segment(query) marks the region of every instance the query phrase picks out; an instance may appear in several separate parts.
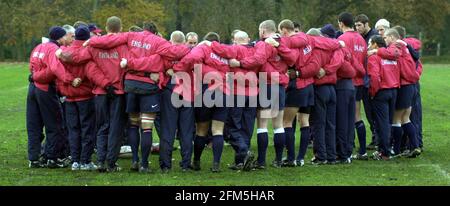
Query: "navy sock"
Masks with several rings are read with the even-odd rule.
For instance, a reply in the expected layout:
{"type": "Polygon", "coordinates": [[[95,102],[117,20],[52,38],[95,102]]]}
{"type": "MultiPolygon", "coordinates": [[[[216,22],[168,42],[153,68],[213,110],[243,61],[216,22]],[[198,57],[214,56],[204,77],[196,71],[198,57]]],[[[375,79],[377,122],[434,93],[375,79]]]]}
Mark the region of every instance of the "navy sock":
{"type": "Polygon", "coordinates": [[[261,134],[257,134],[258,153],[258,155],[257,162],[261,165],[265,165],[267,146],[268,148],[268,133],[259,133],[261,134]]]}
{"type": "Polygon", "coordinates": [[[141,165],[144,167],[148,167],[148,160],[150,155],[152,144],[152,129],[142,129],[141,132],[141,152],[142,160],[141,165]]]}
{"type": "Polygon", "coordinates": [[[366,153],[366,130],[364,122],[362,120],[355,123],[355,127],[357,132],[360,149],[359,150],[359,154],[363,155],[364,154],[366,153]]]}
{"type": "Polygon", "coordinates": [[[285,128],[285,132],[286,142],[285,140],[287,152],[288,156],[287,157],[288,161],[294,161],[295,159],[295,133],[293,129],[294,128],[285,128]]]}
{"type": "Polygon", "coordinates": [[[276,133],[278,134],[274,134],[274,142],[276,157],[276,161],[281,161],[282,159],[283,151],[285,146],[285,142],[286,136],[285,138],[285,133],[276,133]]]}
{"type": "Polygon", "coordinates": [[[300,142],[299,153],[297,157],[297,160],[304,160],[308,146],[310,138],[310,127],[304,127],[302,128],[301,129],[301,135],[300,142]]]}
{"type": "Polygon", "coordinates": [[[140,137],[139,131],[139,127],[135,126],[130,126],[128,129],[128,140],[132,150],[132,161],[134,162],[138,162],[139,160],[139,154],[138,156],[139,148],[139,135],[140,137]]]}
{"type": "Polygon", "coordinates": [[[401,144],[400,148],[402,152],[403,150],[408,148],[408,150],[411,146],[411,141],[409,141],[409,139],[408,135],[403,127],[402,125],[402,127],[404,132],[403,132],[401,144]]]}
{"type": "Polygon", "coordinates": [[[410,151],[411,150],[415,149],[419,147],[419,144],[416,129],[414,125],[410,122],[409,123],[402,125],[403,130],[407,135],[409,138],[410,151]]]}
{"type": "Polygon", "coordinates": [[[199,161],[201,157],[203,151],[205,147],[208,142],[208,137],[196,136],[194,142],[194,161],[199,161]]]}
{"type": "MultiPolygon", "coordinates": [[[[393,149],[395,154],[399,154],[400,152],[401,143],[402,139],[402,134],[403,130],[402,127],[393,126],[392,129],[393,133],[394,149],[393,149]]],[[[389,154],[385,154],[383,155],[387,155],[389,154]]]]}
{"type": "Polygon", "coordinates": [[[221,158],[223,150],[224,143],[224,139],[223,135],[214,135],[212,139],[212,145],[213,153],[214,163],[220,163],[221,158]]]}

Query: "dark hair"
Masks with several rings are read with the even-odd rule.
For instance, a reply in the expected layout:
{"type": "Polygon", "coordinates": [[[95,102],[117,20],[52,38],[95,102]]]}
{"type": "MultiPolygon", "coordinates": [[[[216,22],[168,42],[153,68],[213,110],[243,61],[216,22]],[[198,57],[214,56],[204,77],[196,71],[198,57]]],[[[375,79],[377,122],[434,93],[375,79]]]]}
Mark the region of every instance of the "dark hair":
{"type": "Polygon", "coordinates": [[[293,22],[294,26],[294,29],[298,28],[299,30],[303,29],[301,27],[301,24],[295,21],[293,22]]]}
{"type": "Polygon", "coordinates": [[[206,34],[203,39],[207,41],[212,41],[210,42],[215,41],[220,42],[220,38],[219,34],[218,34],[214,32],[210,32],[206,34]]]}
{"type": "Polygon", "coordinates": [[[156,35],[157,33],[158,35],[158,30],[156,24],[150,21],[149,22],[145,22],[143,23],[143,27],[142,27],[143,29],[152,33],[156,35]]]}
{"type": "Polygon", "coordinates": [[[338,17],[339,22],[343,23],[346,27],[353,28],[354,26],[354,24],[353,15],[347,12],[346,12],[339,14],[339,19],[338,17]]]}
{"type": "Polygon", "coordinates": [[[78,21],[74,23],[73,27],[76,29],[81,26],[89,27],[87,26],[89,25],[85,22],[81,21],[78,21]]]}
{"type": "Polygon", "coordinates": [[[398,34],[399,32],[400,38],[401,39],[405,38],[406,34],[406,29],[404,27],[400,26],[396,26],[391,29],[393,29],[397,30],[398,34]]]}
{"type": "Polygon", "coordinates": [[[140,32],[145,31],[143,29],[138,26],[134,25],[130,27],[129,30],[131,32],[140,32]]]}
{"type": "Polygon", "coordinates": [[[380,35],[376,35],[372,37],[371,38],[371,42],[377,44],[378,47],[380,48],[385,47],[387,46],[385,41],[383,37],[380,35]]]}
{"type": "Polygon", "coordinates": [[[369,21],[369,17],[368,19],[367,15],[363,14],[359,14],[361,15],[356,16],[354,21],[355,23],[360,22],[364,24],[368,23],[369,21]]]}

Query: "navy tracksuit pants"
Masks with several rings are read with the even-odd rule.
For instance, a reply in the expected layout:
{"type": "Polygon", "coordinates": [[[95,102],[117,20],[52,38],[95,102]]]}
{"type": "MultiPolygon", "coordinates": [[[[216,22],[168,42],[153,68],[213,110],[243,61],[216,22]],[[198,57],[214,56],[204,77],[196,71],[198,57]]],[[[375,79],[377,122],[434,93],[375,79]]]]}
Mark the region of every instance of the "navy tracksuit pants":
{"type": "Polygon", "coordinates": [[[362,98],[364,109],[372,134],[372,142],[377,143],[378,136],[376,123],[373,116],[374,116],[373,106],[371,101],[370,98],[369,92],[367,87],[364,87],[363,89],[362,98]]]}
{"type": "MultiPolygon", "coordinates": [[[[336,117],[337,117],[336,124],[336,146],[337,156],[344,159],[346,158],[350,158],[353,150],[354,143],[355,121],[355,114],[356,94],[354,89],[352,90],[350,85],[352,80],[344,80],[349,87],[341,88],[337,88],[336,92],[337,96],[336,117]]],[[[328,160],[332,160],[335,158],[333,157],[328,157],[328,160]]]]}
{"type": "Polygon", "coordinates": [[[397,96],[397,89],[385,89],[384,90],[380,90],[372,100],[372,104],[374,113],[374,119],[378,128],[379,141],[378,143],[379,147],[379,151],[384,155],[389,156],[390,154],[390,146],[389,142],[391,135],[391,127],[393,116],[395,111],[395,107],[397,96]]]}
{"type": "Polygon", "coordinates": [[[331,85],[323,85],[315,87],[315,105],[312,110],[311,116],[313,128],[314,140],[314,152],[317,158],[321,160],[334,160],[336,157],[336,101],[337,101],[336,96],[335,86],[331,85]]]}
{"type": "Polygon", "coordinates": [[[159,137],[162,136],[161,133],[161,112],[157,112],[154,123],[154,128],[155,128],[157,133],[159,137]]]}
{"type": "Polygon", "coordinates": [[[125,110],[125,95],[117,95],[113,98],[109,98],[105,95],[99,95],[95,97],[95,105],[97,140],[97,161],[100,163],[104,163],[107,161],[110,167],[113,167],[117,161],[122,143],[124,127],[125,127],[127,120],[125,110]]]}
{"type": "Polygon", "coordinates": [[[422,105],[420,91],[420,84],[419,81],[416,85],[417,91],[415,96],[414,97],[412,105],[412,110],[411,115],[410,117],[411,121],[416,128],[420,147],[423,147],[422,132],[422,105]]]}
{"type": "Polygon", "coordinates": [[[193,106],[187,107],[182,106],[178,108],[173,106],[171,99],[173,93],[171,89],[165,88],[162,93],[161,98],[161,116],[160,127],[161,125],[160,134],[160,168],[172,168],[172,157],[174,141],[177,135],[178,135],[180,139],[181,153],[182,159],[180,163],[181,168],[186,168],[190,167],[193,150],[193,142],[195,131],[195,115],[193,106]]]}
{"type": "MultiPolygon", "coordinates": [[[[230,143],[236,153],[235,158],[235,164],[243,163],[246,156],[250,148],[251,144],[251,138],[253,134],[256,117],[256,104],[252,106],[250,102],[251,97],[245,96],[239,96],[234,96],[235,100],[235,105],[229,109],[228,119],[227,123],[228,127],[228,131],[227,132],[230,137],[230,143]],[[237,105],[238,98],[241,103],[245,103],[245,105],[237,105]]],[[[257,98],[254,98],[255,104],[257,98]]]]}
{"type": "Polygon", "coordinates": [[[67,157],[70,156],[70,146],[68,136],[68,130],[66,122],[65,107],[65,102],[63,102],[62,103],[61,98],[59,98],[61,105],[63,118],[62,125],[63,129],[63,133],[62,138],[57,141],[55,150],[57,158],[58,158],[62,159],[67,157]]]}
{"type": "Polygon", "coordinates": [[[91,162],[91,157],[93,153],[94,146],[93,142],[95,138],[95,106],[94,99],[89,99],[89,100],[74,102],[65,102],[65,111],[66,123],[68,131],[69,143],[70,147],[70,151],[73,162],[77,162],[82,164],[86,164],[91,162]]]}
{"type": "Polygon", "coordinates": [[[42,90],[36,87],[34,83],[30,83],[28,91],[27,102],[26,119],[28,138],[28,157],[30,161],[35,161],[39,160],[41,152],[41,144],[44,139],[43,130],[45,126],[45,147],[44,154],[48,160],[56,160],[56,145],[57,141],[63,138],[64,133],[62,124],[63,120],[62,113],[62,109],[56,93],[56,89],[54,85],[49,86],[48,92],[42,90]]]}

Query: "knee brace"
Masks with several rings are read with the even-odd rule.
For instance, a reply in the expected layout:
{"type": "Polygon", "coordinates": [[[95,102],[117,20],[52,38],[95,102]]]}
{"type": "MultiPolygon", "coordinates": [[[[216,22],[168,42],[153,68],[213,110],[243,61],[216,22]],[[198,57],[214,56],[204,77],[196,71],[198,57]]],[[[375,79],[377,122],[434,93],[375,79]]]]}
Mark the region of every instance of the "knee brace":
{"type": "Polygon", "coordinates": [[[211,124],[203,123],[197,123],[196,128],[196,135],[204,137],[204,136],[208,136],[210,125],[211,124]]]}
{"type": "Polygon", "coordinates": [[[142,115],[141,118],[141,128],[145,130],[149,130],[153,128],[153,123],[154,125],[155,118],[148,115],[142,115]]]}
{"type": "Polygon", "coordinates": [[[139,127],[140,119],[138,115],[132,115],[130,114],[129,118],[130,126],[134,126],[139,127]]]}

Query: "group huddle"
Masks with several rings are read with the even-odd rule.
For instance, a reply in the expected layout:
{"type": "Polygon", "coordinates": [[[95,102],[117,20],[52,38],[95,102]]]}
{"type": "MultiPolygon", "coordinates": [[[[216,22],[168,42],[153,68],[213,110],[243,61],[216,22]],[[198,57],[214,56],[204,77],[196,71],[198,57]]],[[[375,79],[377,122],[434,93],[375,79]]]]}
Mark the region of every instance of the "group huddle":
{"type": "Polygon", "coordinates": [[[115,16],[108,18],[105,26],[107,34],[102,36],[99,29],[79,21],[73,26],[51,27],[48,42],[39,45],[31,52],[27,109],[28,155],[30,168],[62,168],[71,165],[72,170],[97,170],[101,172],[116,172],[122,170],[117,163],[121,147],[129,144],[132,155],[131,171],[150,173],[149,158],[153,143],[153,128],[156,128],[159,138],[159,167],[164,174],[172,170],[172,157],[175,139],[179,140],[181,159],[179,165],[182,171],[201,170],[200,162],[203,151],[208,144],[212,147],[213,160],[210,168],[212,172],[221,172],[221,158],[225,140],[235,151],[234,161],[228,169],[248,171],[265,169],[269,139],[273,140],[276,158],[270,163],[274,168],[304,166],[308,145],[313,144],[312,165],[351,164],[353,160],[370,160],[367,149],[376,149],[371,158],[384,161],[401,157],[415,158],[422,153],[422,136],[420,90],[419,81],[422,70],[419,52],[422,43],[414,38],[406,38],[406,30],[400,26],[391,28],[389,21],[381,18],[371,30],[368,17],[363,14],[354,17],[349,13],[343,13],[338,16],[339,31],[330,23],[321,28],[313,28],[304,34],[300,25],[290,20],[283,20],[278,25],[272,20],[263,21],[259,26],[259,40],[252,42],[245,31],[234,30],[231,44],[222,44],[218,33],[208,32],[200,43],[197,33],[191,32],[185,35],[180,31],[172,32],[169,42],[160,36],[154,23],[146,22],[142,28],[133,25],[128,32],[123,32],[121,19],[115,16]],[[372,142],[366,147],[366,127],[360,113],[363,105],[372,135],[372,142]],[[250,150],[256,123],[257,155],[250,150]],[[297,122],[300,127],[300,145],[297,150],[295,142],[297,122]],[[62,153],[64,140],[68,140],[68,153],[62,153]],[[359,141],[359,151],[355,150],[355,137],[359,141]],[[95,150],[97,163],[91,162],[95,150]],[[269,133],[269,124],[274,133],[269,133]]]}

